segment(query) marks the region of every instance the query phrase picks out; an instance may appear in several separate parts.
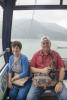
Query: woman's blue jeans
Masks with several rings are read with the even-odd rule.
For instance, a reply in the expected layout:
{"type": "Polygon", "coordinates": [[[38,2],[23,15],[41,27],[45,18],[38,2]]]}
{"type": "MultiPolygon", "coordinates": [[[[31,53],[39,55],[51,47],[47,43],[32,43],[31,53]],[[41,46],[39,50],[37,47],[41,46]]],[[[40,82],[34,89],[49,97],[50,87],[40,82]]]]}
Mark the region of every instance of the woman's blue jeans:
{"type": "Polygon", "coordinates": [[[25,100],[26,97],[29,90],[31,86],[31,82],[27,82],[24,86],[21,87],[13,85],[13,89],[10,90],[9,95],[10,100],[25,100]]]}
{"type": "MultiPolygon", "coordinates": [[[[46,90],[48,89],[43,90],[45,89],[41,88],[36,88],[32,83],[32,85],[28,93],[26,100],[39,100],[42,93],[46,90]]],[[[47,88],[52,91],[51,92],[56,94],[57,95],[59,100],[67,100],[67,89],[63,83],[63,88],[62,92],[58,93],[55,92],[53,88],[47,88]]]]}

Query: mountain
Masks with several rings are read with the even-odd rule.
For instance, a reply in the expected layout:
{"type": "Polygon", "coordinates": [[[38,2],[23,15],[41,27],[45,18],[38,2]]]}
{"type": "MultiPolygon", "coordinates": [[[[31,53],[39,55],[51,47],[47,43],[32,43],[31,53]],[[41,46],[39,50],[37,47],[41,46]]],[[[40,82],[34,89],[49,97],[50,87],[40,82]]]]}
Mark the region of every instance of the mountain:
{"type": "MultiPolygon", "coordinates": [[[[29,19],[24,19],[26,20],[15,20],[13,21],[12,32],[12,38],[42,38],[40,37],[44,35],[49,37],[50,39],[55,40],[62,40],[65,41],[63,40],[67,41],[67,29],[65,29],[65,28],[60,26],[55,23],[45,23],[39,22],[35,20],[33,20],[33,21],[29,19]]],[[[1,38],[1,33],[0,36],[1,38]]]]}
{"type": "Polygon", "coordinates": [[[13,25],[12,29],[13,27],[12,34],[12,38],[16,38],[14,37],[19,38],[39,38],[44,35],[50,37],[50,39],[55,40],[66,40],[67,42],[67,29],[65,29],[65,28],[58,25],[54,23],[45,23],[39,22],[35,20],[33,20],[33,21],[29,19],[25,20],[27,19],[21,21],[21,20],[14,21],[13,25]]]}

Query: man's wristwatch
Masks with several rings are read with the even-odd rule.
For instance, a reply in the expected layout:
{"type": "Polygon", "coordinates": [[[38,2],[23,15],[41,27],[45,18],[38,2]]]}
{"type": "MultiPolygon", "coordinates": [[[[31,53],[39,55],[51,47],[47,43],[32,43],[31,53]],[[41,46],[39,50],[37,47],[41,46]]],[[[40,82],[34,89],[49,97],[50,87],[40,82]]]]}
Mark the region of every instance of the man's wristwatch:
{"type": "Polygon", "coordinates": [[[59,82],[63,84],[63,80],[59,80],[59,82]]]}

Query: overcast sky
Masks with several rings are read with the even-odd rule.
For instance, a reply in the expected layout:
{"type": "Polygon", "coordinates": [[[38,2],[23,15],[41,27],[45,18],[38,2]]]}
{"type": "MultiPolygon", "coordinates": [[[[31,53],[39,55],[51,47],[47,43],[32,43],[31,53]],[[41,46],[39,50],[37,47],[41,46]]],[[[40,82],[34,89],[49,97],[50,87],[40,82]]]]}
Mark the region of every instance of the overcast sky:
{"type": "Polygon", "coordinates": [[[52,10],[54,11],[50,10],[42,10],[38,11],[40,10],[34,11],[34,15],[33,15],[33,11],[26,10],[28,11],[17,11],[19,12],[15,11],[14,10],[13,20],[17,20],[15,19],[19,20],[20,18],[20,20],[27,19],[32,19],[32,14],[33,16],[33,19],[39,20],[38,21],[42,22],[55,23],[60,25],[66,28],[67,28],[67,10],[52,10]]]}
{"type": "MultiPolygon", "coordinates": [[[[30,11],[32,10],[28,11],[30,10],[24,11],[26,10],[22,11],[14,11],[13,18],[13,20],[17,20],[15,19],[19,20],[28,19],[32,19],[32,15],[33,15],[33,19],[35,19],[41,22],[55,23],[60,25],[66,28],[67,28],[67,10],[39,10],[41,11],[37,10],[38,11],[34,10],[36,11],[30,11]],[[34,12],[34,16],[33,14],[34,12]]],[[[60,0],[36,0],[37,2],[37,4],[59,4],[60,0]]],[[[23,4],[34,4],[35,2],[35,0],[18,0],[16,4],[20,4],[18,5],[23,4]]],[[[0,20],[2,20],[2,18],[3,12],[2,14],[3,11],[1,7],[0,8],[0,20]]],[[[67,4],[67,0],[63,0],[65,1],[62,3],[67,4]]]]}

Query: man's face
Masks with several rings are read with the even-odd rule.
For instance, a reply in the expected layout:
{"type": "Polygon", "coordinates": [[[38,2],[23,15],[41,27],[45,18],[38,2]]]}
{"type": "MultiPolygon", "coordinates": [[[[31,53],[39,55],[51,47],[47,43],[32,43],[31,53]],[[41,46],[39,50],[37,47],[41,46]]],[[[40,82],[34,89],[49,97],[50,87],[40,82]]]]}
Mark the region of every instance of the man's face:
{"type": "Polygon", "coordinates": [[[43,39],[43,41],[41,43],[42,50],[47,51],[49,51],[51,46],[51,44],[49,40],[47,39],[43,39]]]}

